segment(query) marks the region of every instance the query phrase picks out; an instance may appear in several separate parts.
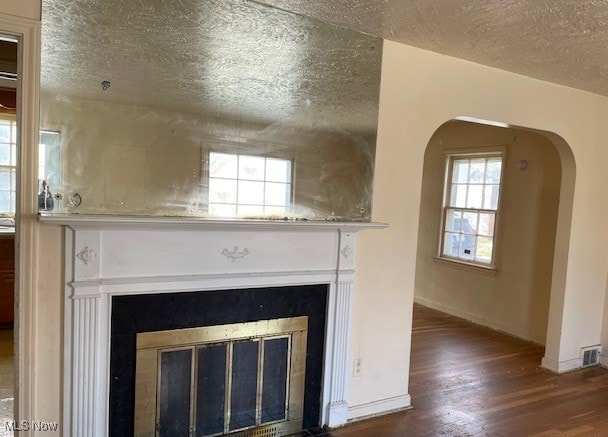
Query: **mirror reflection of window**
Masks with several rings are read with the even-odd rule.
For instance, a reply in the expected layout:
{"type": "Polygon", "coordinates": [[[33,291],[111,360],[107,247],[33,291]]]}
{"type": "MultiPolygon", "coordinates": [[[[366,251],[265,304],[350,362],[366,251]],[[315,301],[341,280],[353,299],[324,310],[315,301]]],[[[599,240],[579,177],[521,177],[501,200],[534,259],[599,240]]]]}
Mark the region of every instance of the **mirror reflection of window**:
{"type": "Polygon", "coordinates": [[[282,216],[290,211],[292,192],[292,161],[284,159],[273,158],[245,155],[210,152],[209,157],[209,212],[211,216],[226,217],[245,217],[282,216]]]}
{"type": "Polygon", "coordinates": [[[39,209],[42,211],[50,211],[54,209],[54,196],[60,192],[61,188],[61,156],[60,152],[61,140],[61,134],[59,131],[45,130],[40,131],[38,171],[39,185],[39,209]]]}
{"type": "Polygon", "coordinates": [[[16,193],[16,136],[17,132],[15,116],[3,114],[0,118],[0,217],[14,217],[15,213],[16,193]]]}

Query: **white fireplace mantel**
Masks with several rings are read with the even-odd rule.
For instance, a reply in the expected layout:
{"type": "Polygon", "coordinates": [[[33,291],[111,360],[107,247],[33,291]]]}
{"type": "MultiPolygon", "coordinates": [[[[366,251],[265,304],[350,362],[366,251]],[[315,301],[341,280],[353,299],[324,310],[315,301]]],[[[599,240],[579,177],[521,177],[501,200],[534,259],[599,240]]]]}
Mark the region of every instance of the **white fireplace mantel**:
{"type": "Polygon", "coordinates": [[[46,215],[39,217],[42,222],[66,226],[66,262],[64,372],[64,436],[107,436],[108,420],[111,303],[112,296],[193,291],[319,284],[328,284],[328,293],[323,381],[321,399],[320,425],[335,427],[346,424],[348,414],[347,396],[349,377],[350,341],[357,232],[363,229],[388,227],[382,223],[316,221],[218,220],[179,218],[58,215],[46,215]]]}
{"type": "Polygon", "coordinates": [[[383,229],[388,227],[388,223],[371,222],[328,220],[277,220],[255,219],[214,219],[190,217],[126,216],[104,215],[85,215],[71,214],[39,213],[39,220],[45,223],[65,225],[74,229],[93,228],[107,229],[112,228],[139,228],[192,229],[257,230],[272,231],[270,230],[319,231],[350,230],[356,232],[363,229],[383,229]]]}

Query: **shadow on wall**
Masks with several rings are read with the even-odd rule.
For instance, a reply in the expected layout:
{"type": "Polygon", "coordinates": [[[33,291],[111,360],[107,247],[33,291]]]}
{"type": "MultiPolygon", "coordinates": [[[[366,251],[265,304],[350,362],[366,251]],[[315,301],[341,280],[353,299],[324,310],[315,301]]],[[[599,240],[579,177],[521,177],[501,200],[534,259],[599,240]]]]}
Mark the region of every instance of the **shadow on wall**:
{"type": "Polygon", "coordinates": [[[461,121],[450,121],[441,126],[429,141],[424,162],[416,271],[415,300],[424,305],[542,344],[546,342],[552,290],[561,287],[562,303],[564,278],[560,284],[558,277],[566,270],[561,268],[554,276],[554,258],[556,268],[566,261],[570,224],[572,190],[574,178],[574,160],[562,169],[563,155],[561,148],[571,155],[569,147],[560,137],[525,129],[505,128],[461,121]],[[496,270],[491,271],[465,267],[460,264],[438,260],[442,229],[443,201],[447,154],[454,150],[465,153],[474,149],[481,150],[506,146],[500,204],[496,226],[494,259],[496,270]],[[566,241],[565,245],[556,246],[556,234],[560,236],[559,241],[566,241]],[[523,169],[517,164],[526,160],[527,167],[523,169]],[[560,192],[563,200],[560,209],[560,192]]]}

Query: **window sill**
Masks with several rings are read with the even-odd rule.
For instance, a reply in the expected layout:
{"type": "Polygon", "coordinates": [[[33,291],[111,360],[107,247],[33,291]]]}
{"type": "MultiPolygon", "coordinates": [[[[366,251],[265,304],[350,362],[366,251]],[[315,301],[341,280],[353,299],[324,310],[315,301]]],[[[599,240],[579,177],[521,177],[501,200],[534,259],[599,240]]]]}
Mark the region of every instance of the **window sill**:
{"type": "Polygon", "coordinates": [[[431,258],[438,264],[457,269],[462,270],[473,272],[489,276],[496,276],[499,270],[493,267],[486,267],[470,263],[443,258],[437,257],[431,258]]]}
{"type": "Polygon", "coordinates": [[[14,236],[15,232],[15,225],[14,218],[6,217],[0,217],[0,238],[6,238],[14,236]]]}

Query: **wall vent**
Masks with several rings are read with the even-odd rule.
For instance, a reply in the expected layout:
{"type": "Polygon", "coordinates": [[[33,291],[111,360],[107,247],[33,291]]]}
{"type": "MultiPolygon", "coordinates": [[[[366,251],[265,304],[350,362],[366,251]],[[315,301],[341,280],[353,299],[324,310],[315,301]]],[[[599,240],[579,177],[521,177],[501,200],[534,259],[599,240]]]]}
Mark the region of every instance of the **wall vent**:
{"type": "Polygon", "coordinates": [[[599,356],[600,354],[599,347],[592,347],[581,350],[583,351],[582,367],[586,367],[593,366],[599,364],[599,356]]]}

